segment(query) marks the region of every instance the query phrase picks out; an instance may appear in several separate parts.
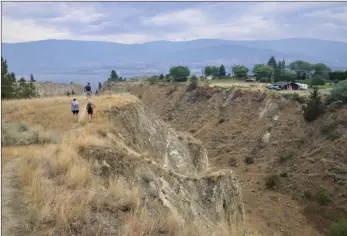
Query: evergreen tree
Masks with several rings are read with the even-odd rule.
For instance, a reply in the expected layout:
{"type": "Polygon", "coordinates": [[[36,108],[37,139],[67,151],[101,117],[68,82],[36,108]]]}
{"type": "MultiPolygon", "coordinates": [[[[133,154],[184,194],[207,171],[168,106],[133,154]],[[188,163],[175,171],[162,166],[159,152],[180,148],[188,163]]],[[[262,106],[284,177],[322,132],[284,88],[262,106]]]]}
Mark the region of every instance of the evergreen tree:
{"type": "Polygon", "coordinates": [[[278,61],[276,71],[275,69],[274,76],[274,80],[275,82],[280,81],[281,81],[282,67],[282,62],[280,61],[278,61]]]}
{"type": "Polygon", "coordinates": [[[277,68],[277,64],[275,58],[272,56],[267,63],[267,65],[271,66],[274,70],[277,68]]]}
{"type": "Polygon", "coordinates": [[[114,70],[112,70],[110,76],[111,77],[107,80],[110,81],[119,81],[120,80],[116,71],[114,70]]]}
{"type": "Polygon", "coordinates": [[[310,122],[316,120],[320,115],[324,113],[324,105],[322,101],[317,87],[314,87],[312,92],[311,92],[309,100],[306,107],[303,108],[303,115],[306,120],[310,122]]]}
{"type": "Polygon", "coordinates": [[[34,77],[32,73],[30,76],[30,82],[36,82],[36,79],[35,81],[34,77]]]}
{"type": "Polygon", "coordinates": [[[1,57],[2,71],[2,79],[1,77],[2,83],[1,89],[2,91],[2,99],[24,98],[29,98],[36,97],[38,96],[36,90],[36,89],[32,82],[27,83],[23,77],[18,81],[16,81],[16,78],[14,73],[9,73],[8,70],[8,66],[6,60],[2,59],[1,57]]]}
{"type": "Polygon", "coordinates": [[[10,99],[14,97],[15,93],[14,89],[15,83],[15,78],[13,78],[11,74],[8,74],[8,68],[7,61],[2,58],[4,57],[1,57],[1,98],[4,99],[10,99]]]}
{"type": "Polygon", "coordinates": [[[219,69],[219,76],[221,77],[225,77],[226,75],[226,73],[224,65],[222,64],[219,69]]]}

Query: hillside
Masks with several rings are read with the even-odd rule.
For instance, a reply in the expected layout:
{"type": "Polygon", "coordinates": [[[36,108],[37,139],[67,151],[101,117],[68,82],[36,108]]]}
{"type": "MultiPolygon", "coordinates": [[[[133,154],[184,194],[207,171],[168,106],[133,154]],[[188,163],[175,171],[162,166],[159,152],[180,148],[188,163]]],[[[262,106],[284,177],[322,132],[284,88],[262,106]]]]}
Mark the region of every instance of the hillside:
{"type": "Polygon", "coordinates": [[[240,90],[236,88],[226,90],[215,88],[202,87],[187,93],[185,86],[126,84],[114,86],[104,87],[103,93],[128,92],[139,97],[143,103],[155,114],[170,124],[173,128],[183,132],[188,132],[201,141],[207,150],[211,169],[216,170],[228,168],[232,169],[241,183],[246,217],[246,225],[252,225],[261,235],[326,235],[331,223],[342,217],[347,217],[347,205],[346,196],[347,177],[346,168],[347,142],[346,107],[329,112],[315,122],[308,123],[303,119],[301,104],[294,100],[288,99],[280,95],[265,92],[240,90]],[[269,188],[267,184],[271,179],[273,185],[273,189],[269,188]],[[320,191],[321,186],[324,190],[320,191]]]}
{"type": "MultiPolygon", "coordinates": [[[[209,163],[206,151],[201,142],[185,132],[177,132],[155,116],[133,96],[106,96],[94,97],[94,102],[97,106],[93,123],[86,123],[86,113],[81,109],[78,124],[72,121],[69,106],[70,98],[62,97],[13,101],[4,101],[3,106],[3,127],[2,131],[3,143],[3,178],[4,188],[2,194],[4,201],[2,201],[4,232],[7,236],[36,235],[77,235],[86,236],[90,235],[123,236],[143,235],[166,236],[174,235],[191,236],[224,236],[228,235],[242,236],[245,231],[242,195],[239,183],[230,169],[215,171],[209,169],[209,163]]],[[[78,97],[84,107],[86,102],[84,97],[78,97]]]]}
{"type": "Polygon", "coordinates": [[[75,95],[79,95],[83,94],[84,87],[82,85],[74,84],[53,83],[43,82],[35,82],[34,85],[36,88],[37,93],[41,96],[39,97],[44,97],[66,95],[68,91],[71,93],[72,89],[74,91],[75,95]]]}
{"type": "Polygon", "coordinates": [[[184,64],[190,67],[194,73],[200,74],[201,68],[208,64],[225,64],[228,71],[234,64],[243,64],[250,67],[258,63],[264,63],[272,56],[281,60],[291,61],[297,59],[306,60],[313,63],[322,62],[334,68],[347,68],[347,43],[310,39],[290,39],[263,41],[237,41],[214,39],[202,39],[200,40],[177,42],[160,41],[141,44],[124,44],[105,42],[75,41],[69,40],[49,40],[21,43],[2,43],[2,56],[8,60],[10,65],[9,71],[15,71],[19,75],[26,75],[32,73],[40,80],[48,80],[64,82],[77,79],[76,83],[86,83],[84,76],[88,76],[94,80],[103,81],[107,79],[111,69],[116,69],[124,77],[128,77],[143,74],[166,73],[171,66],[179,64],[184,64]]]}
{"type": "Polygon", "coordinates": [[[308,123],[303,119],[300,100],[286,98],[280,94],[231,88],[224,89],[201,86],[189,92],[185,85],[150,85],[142,83],[118,83],[116,87],[109,84],[102,89],[101,95],[93,98],[96,107],[93,122],[88,124],[84,107],[86,103],[85,97],[80,96],[81,107],[78,122],[74,123],[69,109],[70,97],[56,97],[3,102],[2,151],[4,189],[2,207],[6,235],[91,235],[216,236],[266,236],[270,235],[287,236],[325,236],[333,222],[347,216],[347,164],[346,160],[347,148],[347,107],[331,109],[316,121],[308,123]]]}

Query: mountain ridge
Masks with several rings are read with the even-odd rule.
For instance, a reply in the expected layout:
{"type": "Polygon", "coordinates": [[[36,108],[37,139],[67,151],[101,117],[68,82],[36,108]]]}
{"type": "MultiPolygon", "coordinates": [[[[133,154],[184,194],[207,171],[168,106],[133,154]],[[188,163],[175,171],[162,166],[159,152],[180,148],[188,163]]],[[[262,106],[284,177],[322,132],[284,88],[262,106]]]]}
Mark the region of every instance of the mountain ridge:
{"type": "MultiPolygon", "coordinates": [[[[322,62],[335,69],[347,69],[347,43],[335,41],[304,38],[294,38],[292,39],[266,40],[237,40],[215,39],[200,39],[188,41],[166,41],[162,40],[136,44],[126,44],[98,41],[64,40],[52,39],[19,43],[2,43],[2,56],[8,61],[9,69],[19,75],[24,74],[41,74],[47,81],[51,75],[57,75],[69,74],[69,80],[73,80],[74,76],[95,75],[105,80],[112,69],[127,77],[139,75],[147,75],[163,73],[167,73],[170,67],[182,64],[191,68],[194,73],[200,73],[202,68],[207,65],[217,65],[224,64],[228,72],[234,64],[243,64],[251,70],[254,64],[266,63],[272,55],[278,60],[285,60],[287,64],[291,61],[299,59],[314,63],[322,62]]],[[[68,82],[65,78],[56,82],[68,82]]]]}

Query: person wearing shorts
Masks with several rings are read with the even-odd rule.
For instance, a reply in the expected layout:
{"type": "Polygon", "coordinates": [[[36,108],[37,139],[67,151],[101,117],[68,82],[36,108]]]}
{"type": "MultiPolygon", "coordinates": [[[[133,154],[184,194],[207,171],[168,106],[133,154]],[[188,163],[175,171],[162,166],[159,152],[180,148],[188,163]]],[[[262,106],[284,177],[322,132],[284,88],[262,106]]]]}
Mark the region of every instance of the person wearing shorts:
{"type": "Polygon", "coordinates": [[[86,94],[87,98],[90,98],[92,93],[91,90],[91,86],[89,82],[88,83],[85,87],[84,90],[86,94]]]}
{"type": "Polygon", "coordinates": [[[86,107],[87,112],[89,120],[90,123],[92,121],[92,117],[95,106],[92,102],[91,99],[89,99],[87,104],[86,107]]]}
{"type": "Polygon", "coordinates": [[[75,123],[78,119],[79,107],[79,103],[75,97],[74,97],[72,102],[71,107],[73,115],[73,116],[75,123]]]}

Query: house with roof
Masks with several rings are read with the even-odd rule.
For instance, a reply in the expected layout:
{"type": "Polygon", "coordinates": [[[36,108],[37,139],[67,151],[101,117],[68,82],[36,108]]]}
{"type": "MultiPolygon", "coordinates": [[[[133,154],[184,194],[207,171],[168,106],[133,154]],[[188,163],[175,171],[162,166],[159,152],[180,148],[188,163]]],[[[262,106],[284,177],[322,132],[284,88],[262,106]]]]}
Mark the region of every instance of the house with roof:
{"type": "Polygon", "coordinates": [[[298,84],[293,82],[281,81],[280,81],[273,84],[279,87],[283,90],[300,90],[301,88],[302,87],[298,84]]]}

